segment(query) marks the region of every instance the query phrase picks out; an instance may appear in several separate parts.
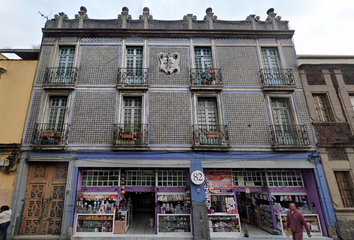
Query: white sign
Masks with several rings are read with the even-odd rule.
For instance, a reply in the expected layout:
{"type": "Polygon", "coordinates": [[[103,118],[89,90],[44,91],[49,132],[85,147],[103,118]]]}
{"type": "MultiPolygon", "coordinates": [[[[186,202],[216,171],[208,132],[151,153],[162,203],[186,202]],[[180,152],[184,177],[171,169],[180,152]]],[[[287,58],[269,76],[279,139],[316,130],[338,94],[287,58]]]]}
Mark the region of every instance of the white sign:
{"type": "Polygon", "coordinates": [[[199,170],[196,170],[192,172],[190,178],[191,176],[191,181],[196,185],[200,185],[204,182],[205,178],[204,174],[203,172],[199,170]]]}

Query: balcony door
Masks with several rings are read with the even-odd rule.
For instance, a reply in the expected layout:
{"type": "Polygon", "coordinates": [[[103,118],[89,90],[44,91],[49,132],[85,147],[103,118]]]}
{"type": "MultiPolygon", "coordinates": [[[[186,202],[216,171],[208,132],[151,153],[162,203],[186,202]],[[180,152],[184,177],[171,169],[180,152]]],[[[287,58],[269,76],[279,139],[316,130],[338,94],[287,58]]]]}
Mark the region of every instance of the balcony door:
{"type": "Polygon", "coordinates": [[[209,48],[203,48],[197,47],[199,48],[195,48],[195,61],[197,80],[197,85],[199,85],[202,83],[203,77],[204,79],[208,78],[209,74],[208,71],[211,67],[212,69],[212,60],[211,49],[209,48]]]}
{"type": "Polygon", "coordinates": [[[267,78],[267,85],[284,85],[284,79],[283,75],[281,71],[281,67],[279,57],[278,50],[275,48],[262,48],[262,54],[265,71],[267,78]]]}
{"type": "Polygon", "coordinates": [[[62,132],[65,118],[65,114],[67,105],[67,97],[50,97],[50,102],[48,116],[47,130],[49,131],[51,130],[55,132],[62,132]]]}
{"type": "Polygon", "coordinates": [[[55,78],[54,79],[54,83],[71,83],[72,69],[74,61],[75,47],[60,47],[59,50],[58,61],[55,78]]]}
{"type": "Polygon", "coordinates": [[[217,103],[216,98],[198,98],[198,112],[197,110],[198,118],[198,123],[200,142],[201,145],[219,145],[220,143],[220,139],[219,137],[215,138],[209,138],[208,139],[207,134],[220,134],[220,130],[218,118],[217,103]]]}
{"type": "Polygon", "coordinates": [[[126,60],[126,74],[124,77],[124,84],[143,84],[143,48],[141,47],[127,47],[126,60]]]}
{"type": "Polygon", "coordinates": [[[273,117],[274,122],[275,136],[277,139],[279,145],[294,145],[296,144],[295,133],[294,131],[295,129],[292,122],[291,111],[290,113],[289,103],[288,99],[282,98],[273,98],[272,97],[271,102],[273,117]]]}

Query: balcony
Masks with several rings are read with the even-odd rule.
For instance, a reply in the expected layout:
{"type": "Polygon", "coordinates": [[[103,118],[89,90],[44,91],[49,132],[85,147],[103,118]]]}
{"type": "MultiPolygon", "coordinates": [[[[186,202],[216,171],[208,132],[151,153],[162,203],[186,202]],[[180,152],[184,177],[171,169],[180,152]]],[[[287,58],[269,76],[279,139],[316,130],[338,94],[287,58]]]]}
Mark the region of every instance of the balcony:
{"type": "Polygon", "coordinates": [[[34,130],[32,143],[34,148],[38,150],[62,150],[66,149],[66,141],[68,137],[70,124],[66,124],[46,123],[37,123],[34,130]]]}
{"type": "Polygon", "coordinates": [[[43,88],[58,89],[74,89],[76,81],[78,68],[73,67],[47,67],[44,75],[43,88]]]}
{"type": "Polygon", "coordinates": [[[270,126],[272,146],[275,151],[292,151],[296,150],[301,151],[306,151],[311,148],[308,133],[305,125],[272,125],[270,126]]]}
{"type": "Polygon", "coordinates": [[[220,68],[201,69],[199,68],[192,68],[190,71],[190,76],[191,82],[190,89],[193,90],[222,90],[223,86],[221,70],[220,68]]]}
{"type": "Polygon", "coordinates": [[[211,125],[195,124],[197,125],[193,125],[193,148],[194,150],[213,151],[228,151],[230,147],[229,144],[229,139],[227,125],[211,125]]]}
{"type": "Polygon", "coordinates": [[[117,89],[133,89],[144,90],[148,89],[149,85],[148,76],[149,78],[149,73],[148,68],[119,68],[118,70],[117,83],[117,89]]]}
{"type": "Polygon", "coordinates": [[[114,128],[113,150],[148,150],[147,142],[148,128],[148,124],[141,124],[137,125],[127,124],[116,124],[115,123],[114,128]]]}
{"type": "Polygon", "coordinates": [[[261,80],[262,88],[264,90],[295,90],[296,87],[293,73],[292,69],[285,69],[273,68],[271,69],[262,69],[259,71],[261,80]]]}

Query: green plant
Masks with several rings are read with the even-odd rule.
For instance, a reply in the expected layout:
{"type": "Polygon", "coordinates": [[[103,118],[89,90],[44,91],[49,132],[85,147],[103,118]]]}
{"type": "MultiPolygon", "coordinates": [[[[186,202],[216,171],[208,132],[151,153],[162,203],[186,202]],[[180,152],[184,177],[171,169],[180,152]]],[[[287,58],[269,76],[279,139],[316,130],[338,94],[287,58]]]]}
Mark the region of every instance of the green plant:
{"type": "Polygon", "coordinates": [[[206,134],[219,134],[219,132],[217,131],[207,131],[206,134]]]}
{"type": "Polygon", "coordinates": [[[134,129],[134,125],[130,122],[126,123],[128,124],[124,124],[124,133],[131,134],[133,133],[134,129]]]}
{"type": "Polygon", "coordinates": [[[249,234],[249,230],[247,225],[246,224],[243,230],[245,235],[248,235],[249,234]]]}

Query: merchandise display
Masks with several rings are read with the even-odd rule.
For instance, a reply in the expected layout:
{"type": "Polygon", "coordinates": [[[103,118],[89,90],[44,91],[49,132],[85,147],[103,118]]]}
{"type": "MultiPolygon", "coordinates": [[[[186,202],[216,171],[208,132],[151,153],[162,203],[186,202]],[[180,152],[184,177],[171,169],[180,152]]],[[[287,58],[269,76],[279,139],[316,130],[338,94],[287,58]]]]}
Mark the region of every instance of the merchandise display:
{"type": "Polygon", "coordinates": [[[158,233],[191,233],[191,218],[190,214],[158,214],[158,233]]]}
{"type": "Polygon", "coordinates": [[[112,233],[113,231],[113,223],[114,215],[112,214],[91,215],[89,214],[78,214],[77,217],[76,232],[108,232],[112,233]]]}
{"type": "Polygon", "coordinates": [[[210,214],[208,215],[209,221],[209,225],[210,233],[240,233],[241,231],[241,227],[238,214],[210,214]]]}
{"type": "Polygon", "coordinates": [[[273,233],[274,226],[273,225],[273,219],[271,209],[269,205],[266,205],[262,204],[261,206],[260,204],[261,219],[262,229],[268,232],[273,233]]]}
{"type": "Polygon", "coordinates": [[[161,214],[189,214],[190,212],[190,199],[189,195],[174,193],[176,194],[168,195],[158,195],[157,202],[158,200],[158,213],[161,214]]]}

